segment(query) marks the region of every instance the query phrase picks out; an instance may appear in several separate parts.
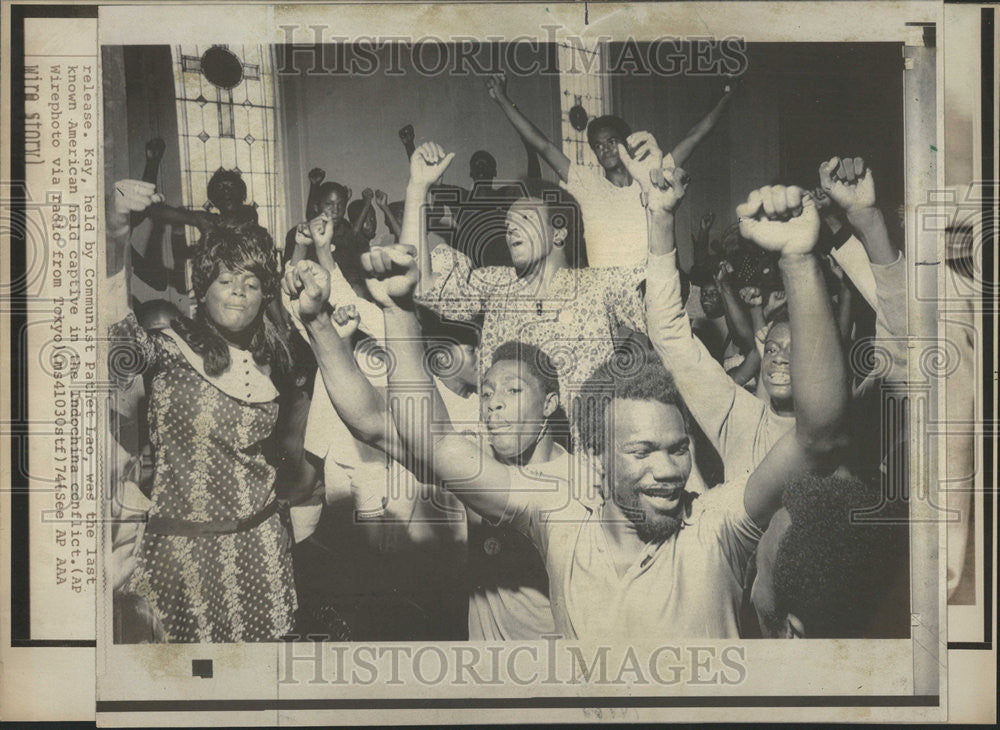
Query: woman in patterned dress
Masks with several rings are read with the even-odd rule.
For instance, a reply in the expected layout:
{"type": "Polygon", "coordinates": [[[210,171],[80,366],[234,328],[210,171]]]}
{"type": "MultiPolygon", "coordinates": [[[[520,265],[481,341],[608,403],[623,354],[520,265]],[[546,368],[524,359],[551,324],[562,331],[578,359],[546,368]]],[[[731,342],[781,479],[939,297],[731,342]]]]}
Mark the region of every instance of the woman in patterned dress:
{"type": "MultiPolygon", "coordinates": [[[[111,339],[130,344],[136,367],[121,368],[113,357],[110,366],[112,377],[133,376],[143,371],[151,385],[148,408],[149,433],[154,453],[151,506],[136,557],[136,568],[122,590],[146,599],[171,642],[240,642],[276,640],[291,630],[295,603],[289,536],[276,507],[274,460],[269,442],[278,416],[278,391],[274,384],[290,367],[287,343],[267,313],[267,305],[278,296],[280,280],[275,248],[269,234],[259,226],[233,230],[221,227],[208,231],[193,258],[193,286],[198,308],[194,318],[178,317],[162,332],[145,331],[131,314],[111,328],[111,339]]],[[[134,180],[115,184],[118,212],[140,210],[160,196],[134,180]]],[[[117,241],[109,255],[109,274],[124,261],[117,241]]],[[[121,223],[109,223],[111,238],[121,237],[121,223]]]]}
{"type": "MultiPolygon", "coordinates": [[[[454,157],[432,142],[420,146],[411,158],[411,172],[404,215],[403,242],[418,245],[421,276],[419,303],[446,317],[459,320],[483,319],[479,357],[481,378],[491,365],[493,352],[503,342],[523,342],[540,348],[555,364],[560,385],[560,400],[571,409],[579,387],[627,341],[615,337],[623,329],[645,332],[644,306],[641,286],[645,278],[645,266],[596,268],[578,268],[576,264],[583,250],[579,207],[568,193],[555,186],[532,180],[522,184],[521,193],[508,210],[505,223],[507,244],[513,265],[472,268],[468,257],[443,244],[430,251],[421,231],[421,211],[428,191],[454,157]]],[[[615,358],[616,367],[641,366],[642,348],[629,341],[629,357],[615,358]]],[[[496,232],[483,231],[483,241],[496,232]]]]}

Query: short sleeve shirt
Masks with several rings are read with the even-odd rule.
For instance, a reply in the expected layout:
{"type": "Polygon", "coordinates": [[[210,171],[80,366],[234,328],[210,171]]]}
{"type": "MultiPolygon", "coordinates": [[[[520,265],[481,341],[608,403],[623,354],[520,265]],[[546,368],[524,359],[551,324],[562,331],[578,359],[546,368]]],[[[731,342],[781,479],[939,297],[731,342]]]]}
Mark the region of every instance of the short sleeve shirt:
{"type": "MultiPolygon", "coordinates": [[[[572,492],[569,482],[554,484],[551,490],[538,496],[525,496],[515,491],[503,520],[532,539],[544,557],[549,576],[550,596],[557,632],[567,638],[585,640],[658,642],[708,638],[738,638],[744,571],[763,532],[747,513],[742,500],[747,480],[741,479],[712,488],[695,499],[683,529],[662,543],[646,545],[622,577],[617,574],[603,520],[606,508],[600,498],[572,492]]],[[[513,488],[524,477],[512,471],[513,488]]]]}

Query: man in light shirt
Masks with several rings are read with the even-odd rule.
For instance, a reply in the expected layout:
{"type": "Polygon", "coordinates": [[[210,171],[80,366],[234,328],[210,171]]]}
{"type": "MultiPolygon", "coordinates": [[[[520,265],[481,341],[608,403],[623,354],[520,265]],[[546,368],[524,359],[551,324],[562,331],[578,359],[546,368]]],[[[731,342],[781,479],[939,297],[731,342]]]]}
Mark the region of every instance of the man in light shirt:
{"type": "MultiPolygon", "coordinates": [[[[421,466],[422,458],[413,459],[395,434],[380,389],[349,354],[349,348],[334,326],[343,326],[343,313],[326,314],[331,276],[314,262],[303,262],[285,275],[285,293],[294,297],[317,358],[335,415],[330,424],[342,419],[343,428],[332,444],[330,429],[323,430],[329,490],[337,481],[346,483],[355,500],[357,523],[380,552],[418,555],[455,541],[448,538],[460,525],[463,543],[467,525],[472,583],[468,599],[468,638],[472,640],[538,640],[555,629],[547,593],[548,579],[537,549],[520,533],[491,525],[465,511],[453,492],[438,489],[421,466]],[[389,472],[379,468],[379,458],[355,465],[342,463],[345,442],[355,456],[389,454],[389,472]],[[336,480],[336,471],[347,471],[347,479],[336,480]],[[390,494],[392,484],[401,494],[390,494]]],[[[462,369],[468,386],[478,382],[476,362],[467,365],[459,352],[473,353],[455,340],[451,367],[438,366],[438,378],[425,369],[425,362],[441,354],[441,328],[425,319],[413,344],[420,349],[420,365],[435,393],[430,422],[447,422],[477,453],[532,474],[528,489],[544,490],[569,477],[569,454],[559,440],[568,441],[568,427],[560,407],[555,365],[537,347],[513,341],[497,347],[483,381],[478,418],[471,424],[482,436],[482,442],[468,430],[469,418],[460,416],[452,401],[460,394],[446,380],[462,369]]]]}
{"type": "MultiPolygon", "coordinates": [[[[780,505],[785,484],[807,472],[828,473],[835,468],[845,439],[849,387],[842,346],[827,295],[820,265],[813,253],[820,223],[812,200],[796,188],[762,188],[738,208],[745,237],[781,254],[793,332],[804,353],[792,363],[797,420],[795,429],[780,440],[752,474],[694,496],[685,489],[691,469],[686,410],[661,363],[648,359],[639,369],[609,362],[590,379],[574,411],[586,449],[598,468],[600,489],[594,490],[586,468],[544,490],[528,488],[538,479],[484,455],[442,423],[431,423],[413,415],[431,412],[434,389],[413,387],[428,380],[420,365],[419,327],[411,308],[419,276],[413,248],[401,245],[364,255],[362,261],[374,299],[383,309],[388,344],[397,366],[389,375],[390,400],[398,434],[407,447],[429,463],[440,483],[488,520],[515,527],[530,538],[544,558],[549,578],[549,592],[557,633],[568,638],[611,641],[665,641],[689,638],[737,638],[743,573],[758,540],[780,505]]],[[[673,250],[673,214],[686,186],[681,170],[665,170],[666,181],[640,178],[647,207],[650,252],[663,256],[673,250]]]]}
{"type": "MultiPolygon", "coordinates": [[[[588,264],[592,267],[631,267],[643,264],[646,258],[646,222],[644,209],[640,199],[640,186],[626,168],[619,154],[618,145],[624,143],[631,133],[628,124],[617,116],[601,116],[591,120],[587,128],[588,143],[595,154],[601,169],[597,170],[570,160],[558,145],[542,133],[517,107],[506,94],[506,77],[497,74],[486,82],[490,96],[496,102],[523,140],[545,160],[557,174],[562,184],[580,203],[584,226],[588,264]]],[[[709,113],[699,121],[666,157],[671,168],[683,165],[698,144],[716,125],[729,103],[735,87],[727,86],[726,92],[709,113]]]]}

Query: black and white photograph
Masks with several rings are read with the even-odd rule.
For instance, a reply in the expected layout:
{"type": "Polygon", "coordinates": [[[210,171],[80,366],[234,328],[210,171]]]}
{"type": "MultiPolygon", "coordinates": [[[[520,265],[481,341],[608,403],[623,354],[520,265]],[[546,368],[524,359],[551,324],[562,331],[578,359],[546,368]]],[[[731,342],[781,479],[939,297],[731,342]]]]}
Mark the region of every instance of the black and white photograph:
{"type": "MultiPolygon", "coordinates": [[[[46,245],[24,275],[42,325],[25,334],[36,424],[53,424],[23,455],[31,475],[32,571],[52,568],[51,596],[68,596],[65,626],[45,600],[14,614],[25,647],[92,648],[97,724],[376,724],[556,721],[942,721],[966,699],[950,680],[953,649],[989,659],[993,630],[992,338],[995,190],[982,136],[987,95],[942,50],[957,45],[936,2],[904,3],[552,3],[104,6],[93,15],[97,44],[44,42],[25,53],[23,119],[40,127],[38,149],[24,133],[26,189],[46,245]]],[[[969,11],[953,26],[981,36],[955,59],[993,47],[986,16],[969,11]]]]}
{"type": "Polygon", "coordinates": [[[106,159],[130,163],[110,189],[108,273],[120,277],[130,313],[111,329],[113,368],[130,390],[114,436],[129,459],[121,473],[122,506],[146,518],[121,524],[114,626],[118,642],[241,642],[323,637],[330,641],[531,641],[554,633],[567,638],[906,638],[909,634],[907,502],[884,500],[890,483],[906,488],[906,428],[881,433],[892,387],[906,387],[906,249],[903,231],[903,85],[894,44],[745,44],[733,41],[560,44],[195,46],[104,47],[105,105],[126,110],[108,129],[106,159]]]}

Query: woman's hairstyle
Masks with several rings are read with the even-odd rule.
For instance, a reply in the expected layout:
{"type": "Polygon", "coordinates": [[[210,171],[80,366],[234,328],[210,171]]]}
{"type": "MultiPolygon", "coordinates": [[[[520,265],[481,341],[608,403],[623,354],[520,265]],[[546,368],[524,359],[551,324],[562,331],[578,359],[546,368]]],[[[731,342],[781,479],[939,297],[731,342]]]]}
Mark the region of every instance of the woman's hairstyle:
{"type": "Polygon", "coordinates": [[[539,201],[544,204],[550,224],[556,229],[566,228],[567,234],[563,242],[568,267],[573,268],[583,268],[588,266],[584,236],[584,229],[580,205],[574,196],[557,184],[538,178],[526,178],[519,181],[515,187],[515,197],[512,203],[524,198],[539,201]]]}
{"type": "MultiPolygon", "coordinates": [[[[288,343],[283,328],[273,321],[267,306],[279,296],[280,278],[276,251],[269,233],[259,226],[247,226],[234,229],[215,227],[207,231],[192,260],[193,292],[198,303],[204,299],[209,288],[224,268],[234,272],[250,272],[260,280],[263,299],[257,318],[251,326],[254,330],[250,342],[250,349],[256,363],[271,365],[275,380],[287,373],[291,361],[288,343]]],[[[174,321],[174,329],[204,361],[205,371],[210,377],[226,372],[230,364],[229,348],[226,341],[202,308],[198,306],[194,318],[180,317],[174,321]]]]}
{"type": "Polygon", "coordinates": [[[241,200],[245,202],[247,195],[247,187],[239,172],[232,170],[228,170],[220,167],[212,176],[209,181],[207,187],[207,196],[214,206],[217,195],[218,187],[225,181],[231,182],[238,187],[241,192],[241,200]]]}

